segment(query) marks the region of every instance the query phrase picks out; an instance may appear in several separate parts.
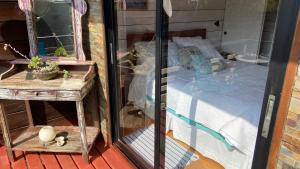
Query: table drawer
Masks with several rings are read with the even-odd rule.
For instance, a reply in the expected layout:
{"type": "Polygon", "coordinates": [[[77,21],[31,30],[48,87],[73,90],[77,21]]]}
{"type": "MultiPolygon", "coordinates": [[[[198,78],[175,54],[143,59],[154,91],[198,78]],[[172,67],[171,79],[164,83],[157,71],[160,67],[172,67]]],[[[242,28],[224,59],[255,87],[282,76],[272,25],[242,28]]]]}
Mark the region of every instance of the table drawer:
{"type": "Polygon", "coordinates": [[[0,99],[9,100],[36,100],[55,101],[78,101],[82,100],[82,94],[79,92],[81,91],[46,91],[26,90],[22,90],[4,89],[0,89],[0,99]]]}
{"type": "Polygon", "coordinates": [[[56,97],[56,91],[39,91],[23,90],[18,90],[20,91],[16,91],[15,95],[17,96],[30,97],[56,97]]]}

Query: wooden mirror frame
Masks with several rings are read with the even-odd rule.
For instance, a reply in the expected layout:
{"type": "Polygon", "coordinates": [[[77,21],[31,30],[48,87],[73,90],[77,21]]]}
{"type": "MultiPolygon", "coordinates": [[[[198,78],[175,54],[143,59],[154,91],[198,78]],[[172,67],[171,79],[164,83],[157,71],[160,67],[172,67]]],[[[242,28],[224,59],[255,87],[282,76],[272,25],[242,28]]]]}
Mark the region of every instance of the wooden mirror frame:
{"type": "MultiPolygon", "coordinates": [[[[76,57],[75,58],[80,61],[85,61],[86,59],[83,49],[82,40],[82,19],[81,21],[82,16],[86,13],[87,9],[87,5],[85,1],[86,0],[71,0],[72,4],[72,20],[73,24],[74,40],[74,48],[76,57]]],[[[38,51],[37,46],[37,39],[35,25],[35,18],[32,12],[33,8],[34,0],[18,0],[18,3],[21,10],[25,13],[27,25],[29,42],[30,46],[30,56],[34,56],[37,55],[38,51]]]]}

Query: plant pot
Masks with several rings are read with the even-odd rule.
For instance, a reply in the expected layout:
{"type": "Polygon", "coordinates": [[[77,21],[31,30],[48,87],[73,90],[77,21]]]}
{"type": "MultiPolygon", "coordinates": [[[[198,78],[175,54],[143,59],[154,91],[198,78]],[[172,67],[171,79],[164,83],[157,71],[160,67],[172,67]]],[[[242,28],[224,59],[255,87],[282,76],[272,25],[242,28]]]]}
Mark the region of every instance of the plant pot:
{"type": "Polygon", "coordinates": [[[44,81],[53,79],[58,76],[59,71],[46,72],[42,72],[32,71],[32,73],[36,78],[44,81]]]}

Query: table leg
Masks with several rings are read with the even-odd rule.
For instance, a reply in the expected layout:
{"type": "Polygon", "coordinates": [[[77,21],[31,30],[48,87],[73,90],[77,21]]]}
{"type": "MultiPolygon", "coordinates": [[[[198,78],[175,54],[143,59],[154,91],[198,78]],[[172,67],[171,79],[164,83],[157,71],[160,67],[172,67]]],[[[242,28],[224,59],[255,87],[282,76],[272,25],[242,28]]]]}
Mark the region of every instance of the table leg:
{"type": "Polygon", "coordinates": [[[85,122],[84,111],[83,102],[81,101],[77,101],[76,103],[77,113],[78,121],[78,125],[80,129],[81,142],[82,148],[82,156],[84,160],[86,163],[90,163],[88,153],[88,146],[86,132],[86,126],[85,122]]]}
{"type": "Polygon", "coordinates": [[[34,125],[32,114],[32,113],[29,100],[25,100],[25,104],[26,110],[27,115],[30,128],[31,127],[35,126],[34,125]]]}
{"type": "Polygon", "coordinates": [[[10,134],[9,130],[8,125],[6,114],[5,112],[3,103],[0,100],[0,118],[2,133],[3,133],[3,137],[7,151],[7,155],[8,155],[10,161],[13,162],[14,162],[14,155],[12,150],[12,146],[10,134]]]}

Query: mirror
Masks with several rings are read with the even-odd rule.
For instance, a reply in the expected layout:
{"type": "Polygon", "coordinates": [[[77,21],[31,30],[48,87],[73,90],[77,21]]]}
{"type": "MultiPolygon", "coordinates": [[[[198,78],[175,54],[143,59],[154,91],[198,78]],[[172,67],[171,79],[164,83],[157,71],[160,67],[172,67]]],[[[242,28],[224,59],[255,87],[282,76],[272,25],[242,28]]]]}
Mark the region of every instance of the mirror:
{"type": "Polygon", "coordinates": [[[33,15],[35,20],[35,24],[37,43],[38,56],[46,56],[69,57],[74,57],[74,36],[72,20],[72,4],[71,0],[35,0],[33,6],[33,15]]]}
{"type": "Polygon", "coordinates": [[[56,56],[61,60],[68,59],[66,60],[74,59],[80,61],[84,61],[86,60],[82,45],[82,27],[81,20],[82,16],[86,13],[87,7],[85,0],[18,0],[19,6],[21,10],[25,13],[27,22],[28,34],[30,45],[30,57],[38,55],[42,57],[47,56],[49,57],[56,56]]]}

